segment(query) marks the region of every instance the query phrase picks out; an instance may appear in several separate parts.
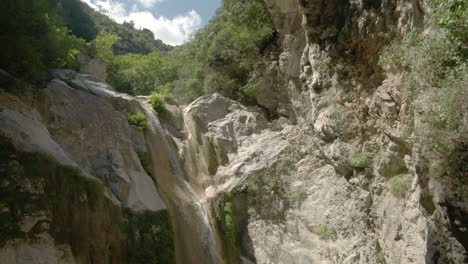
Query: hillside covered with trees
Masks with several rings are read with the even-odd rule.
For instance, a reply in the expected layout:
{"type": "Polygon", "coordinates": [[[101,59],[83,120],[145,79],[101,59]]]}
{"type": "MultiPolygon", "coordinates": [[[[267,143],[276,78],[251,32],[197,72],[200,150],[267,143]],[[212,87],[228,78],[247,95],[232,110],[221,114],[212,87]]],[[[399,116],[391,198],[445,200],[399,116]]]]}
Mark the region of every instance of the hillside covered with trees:
{"type": "Polygon", "coordinates": [[[267,54],[266,50],[278,49],[277,34],[263,0],[247,1],[226,0],[207,26],[194,34],[189,42],[175,48],[154,39],[153,33],[147,29],[137,30],[130,21],[120,25],[103,14],[94,10],[79,0],[40,0],[29,4],[27,0],[8,1],[2,11],[2,20],[5,30],[1,35],[3,53],[0,67],[16,77],[34,82],[46,78],[45,70],[52,68],[66,68],[77,69],[75,58],[78,53],[84,53],[100,59],[108,63],[109,71],[108,81],[119,91],[135,95],[148,95],[155,92],[165,97],[170,96],[179,103],[186,103],[204,94],[218,92],[226,96],[252,103],[254,86],[253,75],[256,64],[267,54]]]}

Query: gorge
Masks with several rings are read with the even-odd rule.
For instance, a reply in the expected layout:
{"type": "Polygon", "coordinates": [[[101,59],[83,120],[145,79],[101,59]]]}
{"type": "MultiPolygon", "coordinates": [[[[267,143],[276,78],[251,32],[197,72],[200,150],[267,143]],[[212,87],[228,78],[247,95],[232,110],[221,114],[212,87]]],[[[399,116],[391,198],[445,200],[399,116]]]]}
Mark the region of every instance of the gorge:
{"type": "Polygon", "coordinates": [[[468,263],[468,104],[466,57],[456,61],[457,73],[444,72],[441,77],[426,69],[426,65],[454,65],[442,59],[459,53],[444,41],[444,32],[433,19],[437,14],[426,0],[264,0],[278,35],[279,48],[271,50],[255,64],[255,104],[246,104],[217,93],[205,95],[186,105],[168,101],[162,111],[154,110],[149,96],[134,96],[119,92],[105,81],[105,64],[91,58],[81,64],[80,71],[53,69],[45,88],[37,91],[29,83],[20,93],[6,88],[12,76],[2,69],[0,81],[0,191],[0,262],[8,264],[51,263],[154,263],[210,264],[233,263],[357,263],[361,264],[468,263]],[[415,66],[405,61],[416,61],[433,50],[441,52],[415,66]],[[436,90],[424,87],[436,78],[442,78],[436,90]],[[131,120],[137,114],[145,116],[140,123],[131,120]],[[418,38],[415,31],[431,39],[418,38]]]}

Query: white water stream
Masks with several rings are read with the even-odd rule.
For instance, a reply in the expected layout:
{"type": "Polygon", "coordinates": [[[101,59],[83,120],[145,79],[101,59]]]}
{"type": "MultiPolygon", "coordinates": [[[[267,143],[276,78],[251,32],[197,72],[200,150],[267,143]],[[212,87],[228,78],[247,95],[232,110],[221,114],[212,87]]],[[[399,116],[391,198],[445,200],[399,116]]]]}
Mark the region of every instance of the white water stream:
{"type": "Polygon", "coordinates": [[[209,221],[210,215],[209,205],[206,201],[201,199],[186,180],[185,174],[184,170],[172,145],[170,144],[164,129],[151,106],[146,102],[140,102],[150,125],[146,135],[149,147],[151,151],[153,164],[153,170],[155,175],[159,190],[165,197],[174,218],[173,220],[176,239],[176,251],[178,263],[211,264],[217,264],[221,262],[213,229],[209,221]]]}

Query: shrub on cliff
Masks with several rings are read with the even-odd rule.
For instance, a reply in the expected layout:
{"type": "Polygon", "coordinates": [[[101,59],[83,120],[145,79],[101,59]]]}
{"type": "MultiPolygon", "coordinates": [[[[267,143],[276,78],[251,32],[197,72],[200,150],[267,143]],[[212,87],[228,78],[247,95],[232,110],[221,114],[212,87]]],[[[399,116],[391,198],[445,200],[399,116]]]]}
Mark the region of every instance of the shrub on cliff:
{"type": "Polygon", "coordinates": [[[149,124],[146,119],[146,116],[142,113],[130,113],[126,112],[125,115],[127,119],[129,124],[136,127],[138,130],[143,131],[144,131],[149,124]]]}
{"type": "Polygon", "coordinates": [[[163,114],[165,110],[164,106],[165,104],[165,100],[163,95],[155,92],[153,92],[150,97],[150,103],[154,110],[159,114],[163,114]]]}
{"type": "Polygon", "coordinates": [[[466,148],[460,147],[468,145],[468,126],[466,122],[468,110],[468,92],[466,88],[468,84],[468,70],[466,62],[467,55],[466,42],[466,22],[468,18],[466,1],[453,0],[447,1],[433,0],[430,5],[434,8],[436,24],[440,27],[439,31],[429,34],[414,32],[384,49],[380,59],[380,65],[389,70],[403,73],[403,102],[409,105],[420,122],[416,122],[418,127],[414,137],[422,158],[428,160],[428,167],[433,175],[445,176],[462,183],[468,191],[468,181],[466,175],[460,175],[459,169],[453,167],[459,157],[467,157],[466,148]]]}

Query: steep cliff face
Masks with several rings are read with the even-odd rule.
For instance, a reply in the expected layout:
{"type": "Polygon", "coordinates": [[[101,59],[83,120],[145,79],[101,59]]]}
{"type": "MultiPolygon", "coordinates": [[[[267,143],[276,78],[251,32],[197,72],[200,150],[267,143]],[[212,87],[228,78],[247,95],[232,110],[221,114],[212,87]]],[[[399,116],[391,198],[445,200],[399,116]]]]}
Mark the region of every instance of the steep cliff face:
{"type": "MultiPolygon", "coordinates": [[[[155,113],[144,96],[136,98],[116,92],[105,83],[90,76],[69,71],[55,71],[55,77],[43,91],[19,94],[0,93],[0,138],[3,173],[0,200],[1,224],[7,231],[0,238],[0,258],[8,263],[125,263],[129,246],[119,221],[126,221],[119,206],[129,207],[133,212],[168,210],[175,235],[175,258],[177,263],[461,263],[468,262],[466,186],[455,178],[441,177],[447,167],[437,159],[429,160],[422,154],[420,137],[428,128],[421,111],[415,111],[404,97],[404,78],[401,71],[379,66],[382,48],[414,31],[436,32],[430,20],[431,13],[424,1],[306,0],[266,0],[282,42],[281,53],[269,55],[258,69],[257,101],[262,108],[247,107],[217,94],[202,97],[185,107],[166,105],[164,115],[155,113]],[[144,122],[131,119],[140,112],[144,122]],[[9,191],[13,185],[23,197],[9,191]],[[77,190],[68,190],[68,186],[82,186],[77,190]],[[43,200],[54,201],[50,206],[43,204],[43,200]],[[59,203],[62,194],[68,202],[59,203]],[[24,209],[19,204],[32,204],[24,209]]],[[[465,133],[468,126],[468,108],[463,115],[465,133]]]]}
{"type": "Polygon", "coordinates": [[[216,263],[220,262],[214,237],[203,202],[186,182],[185,173],[155,112],[145,98],[136,98],[115,92],[107,84],[88,75],[75,73],[71,71],[54,71],[55,77],[43,91],[28,91],[18,94],[3,92],[0,97],[2,107],[0,115],[2,152],[2,212],[1,223],[2,227],[0,255],[3,263],[122,263],[151,261],[174,262],[171,232],[175,233],[175,258],[178,263],[216,263]],[[171,213],[172,231],[165,214],[146,214],[167,209],[171,213]],[[140,113],[143,122],[134,122],[132,118],[140,113]]]}
{"type": "MultiPolygon", "coordinates": [[[[278,98],[270,98],[271,94],[261,90],[257,95],[260,104],[296,122],[291,130],[282,130],[289,142],[300,142],[296,148],[299,156],[288,170],[279,174],[287,196],[300,197],[300,203],[291,202],[279,220],[274,211],[282,208],[281,201],[266,214],[253,214],[238,234],[246,257],[259,263],[462,263],[467,259],[466,228],[466,196],[456,180],[447,180],[425,169],[437,160],[426,160],[421,157],[420,144],[415,138],[426,128],[422,119],[402,98],[402,73],[383,70],[378,64],[380,52],[384,46],[414,30],[430,32],[435,29],[430,20],[431,12],[423,1],[271,1],[267,3],[283,41],[283,52],[267,66],[276,70],[265,73],[264,78],[278,80],[272,88],[280,90],[278,98]],[[283,112],[292,108],[295,112],[283,112]]],[[[275,203],[274,193],[284,203],[284,194],[271,190],[270,197],[262,197],[270,203],[275,203]]],[[[259,200],[251,197],[250,202],[255,207],[259,200]]],[[[262,211],[266,206],[260,203],[262,211]]],[[[243,195],[234,193],[234,197],[243,195]]]]}

